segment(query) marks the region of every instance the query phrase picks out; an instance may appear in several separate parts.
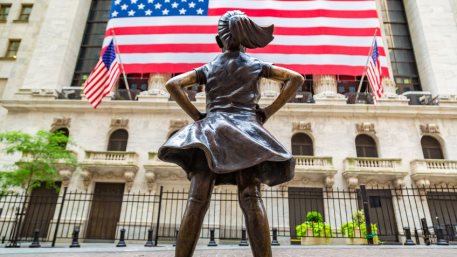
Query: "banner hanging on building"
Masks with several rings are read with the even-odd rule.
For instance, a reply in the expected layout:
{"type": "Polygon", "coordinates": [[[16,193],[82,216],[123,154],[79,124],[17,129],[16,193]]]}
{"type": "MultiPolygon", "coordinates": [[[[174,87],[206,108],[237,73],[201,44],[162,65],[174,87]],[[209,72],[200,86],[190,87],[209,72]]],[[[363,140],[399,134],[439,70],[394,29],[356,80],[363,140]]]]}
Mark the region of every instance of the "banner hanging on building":
{"type": "MultiPolygon", "coordinates": [[[[362,75],[373,37],[374,32],[380,27],[375,0],[331,1],[308,1],[214,0],[113,0],[112,6],[104,43],[106,48],[115,34],[119,47],[119,54],[127,73],[181,73],[200,66],[210,61],[221,52],[215,41],[218,19],[228,10],[242,10],[260,25],[275,24],[274,39],[267,47],[248,51],[251,55],[264,61],[295,70],[303,74],[323,74],[362,75]]],[[[378,36],[380,61],[384,75],[388,77],[386,54],[379,31],[378,36]]]]}

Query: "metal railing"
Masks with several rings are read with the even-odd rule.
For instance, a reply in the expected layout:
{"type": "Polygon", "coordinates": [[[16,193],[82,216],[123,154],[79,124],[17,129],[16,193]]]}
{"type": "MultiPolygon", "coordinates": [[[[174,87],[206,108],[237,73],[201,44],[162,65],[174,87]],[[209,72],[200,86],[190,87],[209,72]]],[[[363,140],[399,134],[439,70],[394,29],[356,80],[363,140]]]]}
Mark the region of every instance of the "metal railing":
{"type": "MultiPolygon", "coordinates": [[[[342,242],[360,244],[366,243],[367,239],[373,239],[374,243],[402,243],[405,239],[404,227],[411,231],[416,243],[435,242],[436,235],[442,235],[445,240],[456,240],[457,218],[457,188],[377,188],[346,190],[334,189],[290,187],[286,189],[274,188],[262,190],[262,196],[271,229],[280,237],[296,242],[307,244],[314,239],[324,239],[321,243],[328,243],[330,239],[342,242]],[[429,225],[424,226],[423,219],[429,225]],[[372,228],[370,233],[366,227],[372,228]]],[[[119,240],[121,229],[125,229],[125,240],[134,241],[144,241],[148,239],[148,234],[153,231],[154,241],[162,243],[174,241],[187,203],[187,191],[182,189],[159,190],[151,193],[105,194],[69,191],[65,187],[59,194],[54,191],[28,194],[10,194],[0,196],[0,237],[3,245],[12,246],[31,241],[37,230],[42,242],[54,245],[55,241],[70,240],[76,228],[80,233],[80,238],[86,240],[119,240]]],[[[221,240],[239,240],[245,227],[243,214],[238,205],[238,195],[234,187],[216,187],[213,193],[210,206],[203,223],[201,237],[209,239],[211,230],[215,230],[215,238],[221,240]]]]}

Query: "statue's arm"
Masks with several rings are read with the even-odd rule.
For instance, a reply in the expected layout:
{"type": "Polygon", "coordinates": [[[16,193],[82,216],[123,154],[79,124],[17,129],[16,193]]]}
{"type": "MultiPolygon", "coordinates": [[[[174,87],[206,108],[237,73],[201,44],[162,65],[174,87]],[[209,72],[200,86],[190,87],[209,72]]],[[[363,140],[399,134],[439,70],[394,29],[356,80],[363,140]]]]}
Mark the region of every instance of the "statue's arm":
{"type": "Polygon", "coordinates": [[[172,78],[168,81],[165,86],[167,90],[181,108],[195,121],[200,119],[201,114],[196,107],[192,104],[187,95],[184,89],[185,88],[194,84],[197,83],[197,76],[196,71],[192,70],[192,71],[187,72],[172,78]]]}
{"type": "Polygon", "coordinates": [[[269,78],[272,79],[284,82],[285,84],[278,97],[274,100],[272,104],[264,108],[264,112],[266,120],[270,117],[286,104],[292,96],[294,96],[299,87],[304,83],[304,79],[302,75],[294,71],[276,66],[272,66],[270,76],[269,78]]]}

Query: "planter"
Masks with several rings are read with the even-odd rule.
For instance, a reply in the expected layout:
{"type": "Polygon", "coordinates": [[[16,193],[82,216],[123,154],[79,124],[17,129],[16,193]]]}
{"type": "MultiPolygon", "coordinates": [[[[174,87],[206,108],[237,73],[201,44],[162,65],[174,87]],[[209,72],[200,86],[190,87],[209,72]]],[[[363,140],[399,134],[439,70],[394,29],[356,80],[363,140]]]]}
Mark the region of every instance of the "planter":
{"type": "MultiPolygon", "coordinates": [[[[368,244],[367,240],[362,234],[360,228],[355,228],[354,231],[354,237],[352,237],[346,238],[346,244],[353,245],[366,245],[368,244]]],[[[372,240],[374,240],[374,244],[379,244],[378,238],[376,237],[372,240]]]]}
{"type": "Polygon", "coordinates": [[[308,227],[307,232],[305,237],[301,237],[301,245],[326,245],[330,244],[330,237],[323,237],[313,236],[313,229],[308,227]]]}

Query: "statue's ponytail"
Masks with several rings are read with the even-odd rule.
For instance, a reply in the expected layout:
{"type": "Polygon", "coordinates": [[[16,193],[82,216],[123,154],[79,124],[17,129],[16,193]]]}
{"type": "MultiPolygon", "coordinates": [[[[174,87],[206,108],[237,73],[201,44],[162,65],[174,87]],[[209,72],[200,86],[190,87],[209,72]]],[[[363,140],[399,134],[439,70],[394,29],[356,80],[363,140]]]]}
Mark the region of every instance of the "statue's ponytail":
{"type": "Polygon", "coordinates": [[[218,34],[226,49],[238,49],[242,46],[252,49],[254,48],[263,47],[269,44],[274,39],[273,34],[274,26],[262,27],[253,22],[247,15],[240,11],[229,11],[220,18],[218,26],[218,34]]]}

